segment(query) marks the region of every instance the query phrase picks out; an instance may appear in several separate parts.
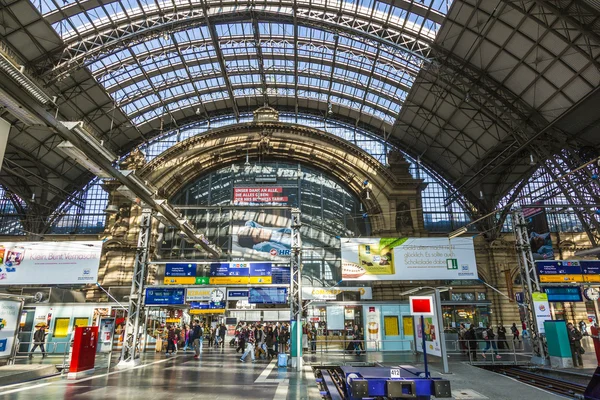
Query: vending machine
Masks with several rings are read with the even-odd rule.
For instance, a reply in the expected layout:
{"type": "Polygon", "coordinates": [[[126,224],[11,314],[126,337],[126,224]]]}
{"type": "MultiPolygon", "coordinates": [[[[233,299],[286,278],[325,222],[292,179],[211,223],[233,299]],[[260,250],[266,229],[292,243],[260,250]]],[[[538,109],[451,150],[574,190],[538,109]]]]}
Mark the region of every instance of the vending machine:
{"type": "Polygon", "coordinates": [[[113,339],[115,327],[115,318],[107,317],[100,318],[98,341],[97,348],[97,353],[109,353],[112,349],[113,343],[113,339]]]}

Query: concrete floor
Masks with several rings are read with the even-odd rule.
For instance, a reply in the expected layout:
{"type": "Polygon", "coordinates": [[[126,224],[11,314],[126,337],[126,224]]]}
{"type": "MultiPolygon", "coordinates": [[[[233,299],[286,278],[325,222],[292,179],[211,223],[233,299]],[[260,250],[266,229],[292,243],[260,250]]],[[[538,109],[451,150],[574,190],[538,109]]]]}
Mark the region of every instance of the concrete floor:
{"type": "MultiPolygon", "coordinates": [[[[256,399],[267,400],[321,399],[311,368],[307,365],[301,373],[286,369],[278,369],[274,362],[263,361],[242,363],[232,347],[221,350],[204,348],[200,360],[194,360],[191,352],[186,353],[180,352],[175,356],[167,359],[164,354],[146,353],[143,357],[141,366],[131,370],[114,371],[114,363],[110,370],[106,370],[106,359],[100,358],[97,364],[98,368],[93,376],[73,381],[58,377],[0,388],[0,399],[145,399],[191,398],[217,400],[256,399]]],[[[453,359],[450,364],[451,375],[441,375],[439,358],[432,357],[430,367],[433,375],[445,378],[451,381],[454,399],[482,399],[507,400],[517,398],[552,400],[562,398],[505,377],[453,359]]],[[[412,364],[422,369],[422,360],[406,354],[388,354],[377,356],[372,355],[358,357],[330,356],[328,360],[316,355],[308,355],[304,356],[308,363],[312,360],[314,364],[345,364],[357,362],[385,365],[412,364]]],[[[49,359],[34,358],[33,362],[46,363],[49,359]]]]}
{"type": "Polygon", "coordinates": [[[194,360],[192,352],[184,353],[180,351],[177,355],[168,358],[163,354],[146,354],[143,358],[142,365],[130,370],[120,371],[100,369],[92,376],[74,381],[69,381],[63,378],[56,378],[0,388],[0,399],[142,399],[147,400],[151,399],[186,398],[219,400],[256,399],[290,399],[307,400],[311,392],[313,400],[320,398],[311,369],[307,367],[304,372],[299,373],[286,369],[278,369],[274,361],[270,362],[262,360],[254,364],[248,361],[244,363],[239,361],[240,356],[232,349],[227,348],[223,350],[204,349],[199,360],[194,360]]]}

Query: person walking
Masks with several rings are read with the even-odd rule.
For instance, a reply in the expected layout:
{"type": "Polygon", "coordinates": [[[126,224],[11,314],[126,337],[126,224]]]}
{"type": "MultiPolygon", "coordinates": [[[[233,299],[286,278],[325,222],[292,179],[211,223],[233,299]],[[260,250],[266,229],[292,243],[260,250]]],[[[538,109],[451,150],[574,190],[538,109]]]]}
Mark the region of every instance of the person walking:
{"type": "Polygon", "coordinates": [[[274,348],[274,349],[276,356],[279,352],[279,334],[280,330],[279,323],[276,323],[276,324],[273,330],[274,348]]]}
{"type": "Polygon", "coordinates": [[[525,337],[529,337],[529,334],[527,330],[527,326],[525,322],[523,320],[522,323],[522,331],[521,335],[524,340],[525,337]]]}
{"type": "Polygon", "coordinates": [[[516,325],[516,323],[513,323],[511,328],[511,332],[513,336],[513,346],[515,346],[514,341],[520,342],[519,333],[519,331],[516,325]]]}
{"type": "Polygon", "coordinates": [[[493,330],[490,325],[487,325],[487,327],[483,332],[483,339],[485,340],[486,346],[483,351],[482,354],[483,358],[486,359],[486,353],[491,347],[492,351],[492,354],[495,355],[496,359],[500,359],[502,357],[498,354],[497,350],[496,341],[494,340],[495,336],[493,332],[493,330]]]}
{"type": "Polygon", "coordinates": [[[37,347],[39,347],[42,353],[42,358],[45,358],[46,356],[45,348],[44,348],[46,336],[47,335],[45,331],[46,326],[44,325],[40,325],[35,333],[33,338],[34,340],[34,345],[29,355],[29,359],[33,357],[33,354],[37,347]]]}
{"type": "Polygon", "coordinates": [[[249,329],[248,330],[248,334],[246,342],[246,348],[244,353],[240,359],[241,362],[245,362],[245,359],[249,353],[250,355],[251,353],[252,363],[256,363],[254,349],[255,344],[254,329],[254,325],[251,325],[249,329]]]}
{"type": "Polygon", "coordinates": [[[216,328],[212,328],[211,326],[209,334],[209,348],[212,348],[215,342],[216,338],[216,328]]]}
{"type": "Polygon", "coordinates": [[[269,326],[267,329],[265,342],[267,349],[267,358],[271,361],[273,357],[276,357],[276,354],[274,350],[275,338],[274,332],[273,328],[269,326]]]}
{"type": "Polygon", "coordinates": [[[224,323],[221,323],[219,329],[220,344],[221,348],[224,348],[226,337],[226,333],[227,329],[224,323]]]}
{"type": "Polygon", "coordinates": [[[244,352],[245,348],[247,331],[247,329],[244,325],[244,327],[241,327],[238,336],[238,346],[236,349],[236,353],[238,353],[238,351],[244,352]]]}
{"type": "Polygon", "coordinates": [[[509,348],[506,338],[506,334],[507,330],[503,325],[502,322],[497,328],[497,339],[498,349],[501,350],[508,350],[509,348]]]}
{"type": "Polygon", "coordinates": [[[202,347],[202,342],[203,336],[202,338],[203,333],[202,328],[198,319],[195,319],[193,327],[190,333],[190,338],[193,344],[194,350],[195,352],[194,359],[199,359],[199,355],[201,351],[202,347]]]}
{"type": "Polygon", "coordinates": [[[468,353],[468,346],[467,344],[465,335],[467,331],[466,327],[464,323],[461,323],[459,329],[458,333],[459,343],[459,347],[461,350],[462,354],[467,355],[468,353]]]}
{"type": "Polygon", "coordinates": [[[582,336],[581,332],[576,328],[573,323],[568,323],[567,326],[569,340],[572,354],[573,366],[576,367],[583,367],[583,361],[581,356],[582,352],[581,342],[582,336]]]}
{"type": "Polygon", "coordinates": [[[176,339],[175,330],[173,326],[169,325],[167,328],[168,332],[167,337],[167,342],[166,355],[168,356],[176,354],[176,350],[175,345],[176,339]]]}
{"type": "Polygon", "coordinates": [[[311,348],[311,353],[316,353],[317,345],[317,336],[318,332],[316,327],[313,323],[309,332],[309,336],[311,348]]]}
{"type": "Polygon", "coordinates": [[[464,336],[466,340],[466,343],[468,348],[468,352],[470,359],[470,361],[476,361],[477,357],[477,346],[476,335],[473,324],[471,324],[469,328],[470,329],[467,329],[464,336]]]}

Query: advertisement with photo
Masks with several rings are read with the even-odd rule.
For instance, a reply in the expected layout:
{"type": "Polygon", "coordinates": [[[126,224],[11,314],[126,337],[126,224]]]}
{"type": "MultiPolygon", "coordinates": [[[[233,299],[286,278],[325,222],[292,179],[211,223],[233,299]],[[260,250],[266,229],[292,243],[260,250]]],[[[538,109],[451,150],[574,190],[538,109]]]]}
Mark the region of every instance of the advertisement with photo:
{"type": "Polygon", "coordinates": [[[232,260],[247,260],[288,261],[291,254],[291,219],[290,210],[283,209],[237,210],[233,211],[232,232],[232,260]]]}
{"type": "Polygon", "coordinates": [[[342,266],[342,280],[347,281],[398,280],[449,280],[478,279],[474,248],[473,238],[415,238],[406,237],[402,238],[341,238],[342,266]]]}
{"type": "Polygon", "coordinates": [[[68,242],[0,242],[0,285],[57,284],[92,284],[98,281],[98,271],[102,249],[102,241],[70,241],[68,242]]]}
{"type": "Polygon", "coordinates": [[[433,355],[441,357],[441,351],[439,339],[439,328],[435,322],[437,317],[435,315],[430,317],[424,317],[424,327],[421,325],[421,316],[414,316],[414,326],[416,326],[417,342],[418,345],[416,347],[418,352],[423,352],[422,345],[421,345],[423,336],[424,334],[427,354],[433,355]]]}
{"type": "MultiPolygon", "coordinates": [[[[554,258],[552,239],[549,228],[545,209],[540,207],[540,208],[523,208],[523,214],[527,223],[527,229],[532,253],[534,260],[553,260],[554,258]]],[[[543,202],[539,202],[535,204],[543,204],[543,202]]]]}
{"type": "Polygon", "coordinates": [[[12,350],[16,332],[20,316],[19,313],[21,306],[21,302],[19,301],[1,299],[0,302],[0,358],[10,357],[12,350]]]}

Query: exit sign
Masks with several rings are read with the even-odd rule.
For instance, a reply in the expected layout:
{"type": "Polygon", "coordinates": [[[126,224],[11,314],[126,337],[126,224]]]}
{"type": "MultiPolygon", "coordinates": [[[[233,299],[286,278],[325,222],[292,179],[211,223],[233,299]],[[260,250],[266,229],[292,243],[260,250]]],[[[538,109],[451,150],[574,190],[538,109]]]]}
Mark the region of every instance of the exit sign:
{"type": "Polygon", "coordinates": [[[446,261],[448,270],[458,270],[458,260],[456,259],[447,259],[446,261]]]}

